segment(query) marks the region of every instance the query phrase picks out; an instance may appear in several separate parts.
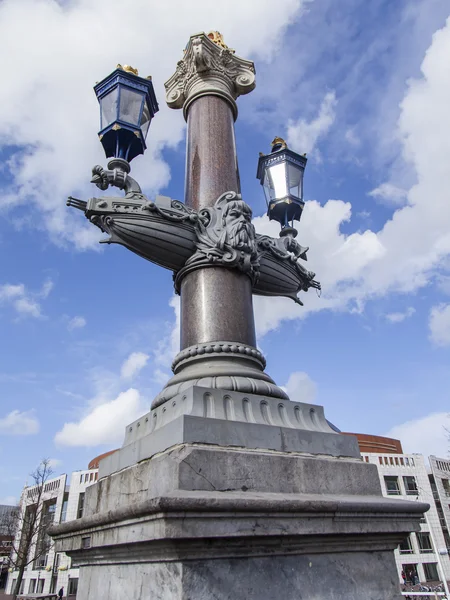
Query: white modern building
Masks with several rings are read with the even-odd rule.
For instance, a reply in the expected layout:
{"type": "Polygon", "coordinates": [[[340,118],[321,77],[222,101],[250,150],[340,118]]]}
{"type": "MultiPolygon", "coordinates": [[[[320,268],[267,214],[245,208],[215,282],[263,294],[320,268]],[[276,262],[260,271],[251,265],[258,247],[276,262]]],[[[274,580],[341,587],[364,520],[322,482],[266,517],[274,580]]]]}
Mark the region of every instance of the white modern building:
{"type": "Polygon", "coordinates": [[[394,551],[400,582],[403,583],[402,572],[410,582],[413,574],[422,583],[450,580],[450,547],[448,531],[450,524],[450,461],[430,456],[430,475],[427,469],[424,458],[421,454],[404,454],[399,440],[362,434],[354,434],[358,438],[362,459],[366,462],[377,466],[383,495],[413,501],[427,502],[431,507],[422,520],[420,532],[410,534],[403,544],[394,551]]]}
{"type": "Polygon", "coordinates": [[[446,547],[450,556],[450,460],[431,455],[429,458],[430,471],[429,476],[430,483],[436,507],[444,537],[446,547]]]}
{"type": "MultiPolygon", "coordinates": [[[[39,518],[48,520],[48,523],[59,523],[83,517],[85,489],[98,479],[98,469],[90,469],[83,471],[72,472],[69,485],[65,474],[47,481],[44,486],[40,501],[42,505],[39,518]]],[[[51,540],[47,535],[45,540],[37,541],[47,545],[46,552],[42,553],[38,558],[27,566],[22,582],[20,592],[32,594],[57,592],[60,588],[64,586],[64,595],[68,597],[75,597],[78,585],[79,570],[72,568],[70,559],[65,553],[55,553],[51,540]]],[[[25,487],[22,493],[20,504],[20,509],[24,511],[35,502],[37,487],[25,487]]],[[[11,594],[16,583],[18,570],[10,570],[6,587],[6,594],[11,594]]],[[[15,537],[19,536],[23,533],[19,531],[15,537]]]]}

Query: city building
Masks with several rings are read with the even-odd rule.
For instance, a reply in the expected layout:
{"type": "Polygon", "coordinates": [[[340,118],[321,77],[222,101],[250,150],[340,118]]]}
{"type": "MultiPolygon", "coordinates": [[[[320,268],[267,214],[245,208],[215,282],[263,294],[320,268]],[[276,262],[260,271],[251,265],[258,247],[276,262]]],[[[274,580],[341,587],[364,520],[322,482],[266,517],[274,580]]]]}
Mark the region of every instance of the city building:
{"type": "Polygon", "coordinates": [[[0,505],[0,589],[5,588],[8,571],[9,558],[11,551],[13,537],[11,530],[11,524],[14,518],[14,514],[18,507],[7,505],[0,505]]]}
{"type": "Polygon", "coordinates": [[[429,456],[429,463],[430,467],[429,478],[434,500],[443,532],[446,548],[450,554],[450,460],[433,456],[429,456]]]}
{"type": "Polygon", "coordinates": [[[404,454],[399,440],[378,436],[363,434],[352,434],[357,436],[362,458],[365,462],[373,464],[377,467],[383,495],[415,501],[427,502],[431,505],[421,522],[421,531],[410,535],[395,551],[395,556],[400,582],[403,583],[402,572],[410,582],[414,574],[420,582],[432,582],[450,580],[450,567],[448,527],[450,523],[450,489],[448,485],[450,474],[450,461],[430,457],[432,474],[429,476],[423,455],[417,454],[404,454]]]}
{"type": "MultiPolygon", "coordinates": [[[[45,527],[39,535],[35,543],[41,547],[36,559],[26,567],[21,586],[20,593],[26,593],[33,594],[57,592],[63,586],[64,592],[68,597],[75,597],[78,586],[79,570],[71,567],[70,557],[63,553],[55,553],[51,539],[45,532],[45,527]]],[[[63,475],[46,481],[41,496],[39,510],[40,520],[44,519],[46,526],[79,518],[83,517],[85,491],[88,486],[93,484],[98,479],[98,469],[90,469],[82,471],[72,472],[69,485],[67,475],[63,475]]],[[[20,511],[25,511],[36,506],[37,486],[24,487],[20,502],[20,511]]],[[[10,595],[14,589],[17,578],[18,570],[10,568],[5,592],[10,595]]],[[[16,535],[16,540],[21,538],[23,532],[19,531],[16,535]]]]}

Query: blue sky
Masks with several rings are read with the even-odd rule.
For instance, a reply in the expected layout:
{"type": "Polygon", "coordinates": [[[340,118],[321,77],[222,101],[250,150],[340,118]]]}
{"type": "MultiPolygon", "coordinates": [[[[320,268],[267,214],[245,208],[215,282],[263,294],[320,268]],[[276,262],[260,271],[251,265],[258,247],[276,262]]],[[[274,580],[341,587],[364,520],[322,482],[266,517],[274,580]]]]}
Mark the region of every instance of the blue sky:
{"type": "Polygon", "coordinates": [[[254,298],[259,343],[268,358],[268,373],[288,390],[292,399],[324,404],[327,417],[343,430],[400,436],[407,451],[446,455],[448,445],[442,425],[449,424],[450,352],[450,140],[450,70],[450,13],[447,0],[373,1],[285,0],[276,7],[268,0],[187,3],[175,0],[168,6],[153,1],[83,0],[4,0],[0,5],[0,53],[6,65],[0,99],[0,502],[12,502],[41,457],[52,457],[56,473],[85,468],[91,457],[121,444],[125,425],[144,412],[169,376],[169,366],[177,344],[177,300],[173,294],[171,274],[118,247],[97,245],[101,234],[76,211],[64,207],[67,194],[87,198],[98,191],[89,184],[91,166],[106,163],[97,139],[98,108],[92,86],[114,69],[118,62],[138,67],[142,75],[152,74],[160,109],[150,129],[147,154],[133,161],[133,172],[150,198],[159,193],[183,199],[185,129],[181,113],[165,107],[163,83],[173,72],[190,34],[217,28],[240,56],[256,61],[257,90],[240,99],[236,131],[243,197],[252,207],[258,232],[277,235],[277,227],[264,216],[264,198],[255,174],[259,150],[267,152],[274,135],[283,135],[294,150],[309,154],[304,190],[307,204],[299,229],[299,243],[310,246],[308,267],[315,271],[324,288],[321,299],[312,291],[303,295],[304,308],[286,299],[254,298]]]}

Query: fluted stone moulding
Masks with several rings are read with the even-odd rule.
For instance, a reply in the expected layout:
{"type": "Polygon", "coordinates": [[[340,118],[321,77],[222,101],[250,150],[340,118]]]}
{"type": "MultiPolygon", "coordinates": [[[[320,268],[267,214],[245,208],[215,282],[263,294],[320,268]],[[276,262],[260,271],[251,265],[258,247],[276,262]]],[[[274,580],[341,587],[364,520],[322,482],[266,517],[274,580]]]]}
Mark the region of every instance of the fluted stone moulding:
{"type": "Polygon", "coordinates": [[[222,46],[213,42],[204,32],[191,36],[185,50],[183,59],[179,61],[175,72],[165,84],[166,92],[166,101],[169,107],[176,109],[183,108],[185,119],[190,104],[199,97],[207,95],[215,95],[223,98],[231,104],[235,120],[238,112],[235,100],[241,95],[251,92],[255,86],[255,70],[254,63],[236,56],[231,49],[222,46]]]}

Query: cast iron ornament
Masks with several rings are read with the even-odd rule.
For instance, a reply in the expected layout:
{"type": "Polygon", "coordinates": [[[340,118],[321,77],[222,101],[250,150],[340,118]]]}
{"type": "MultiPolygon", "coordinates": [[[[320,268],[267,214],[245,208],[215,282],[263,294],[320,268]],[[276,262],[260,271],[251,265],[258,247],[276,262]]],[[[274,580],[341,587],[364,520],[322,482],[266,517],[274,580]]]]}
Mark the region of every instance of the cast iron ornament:
{"type": "Polygon", "coordinates": [[[93,169],[92,182],[103,191],[113,186],[125,191],[125,197],[109,197],[91,198],[88,202],[69,197],[67,204],[83,211],[90,221],[110,236],[100,243],[117,243],[152,262],[173,271],[174,275],[175,290],[179,293],[181,279],[189,272],[198,268],[213,267],[236,268],[251,278],[253,294],[269,296],[285,296],[302,305],[297,293],[312,288],[321,289],[314,273],[304,268],[300,261],[307,260],[307,247],[303,247],[290,234],[277,238],[257,234],[251,221],[252,211],[239,194],[231,191],[222,194],[211,208],[205,208],[198,212],[179,201],[159,195],[153,202],[142,193],[139,183],[129,175],[131,165],[123,159],[111,159],[106,170],[97,165],[93,169]]]}

